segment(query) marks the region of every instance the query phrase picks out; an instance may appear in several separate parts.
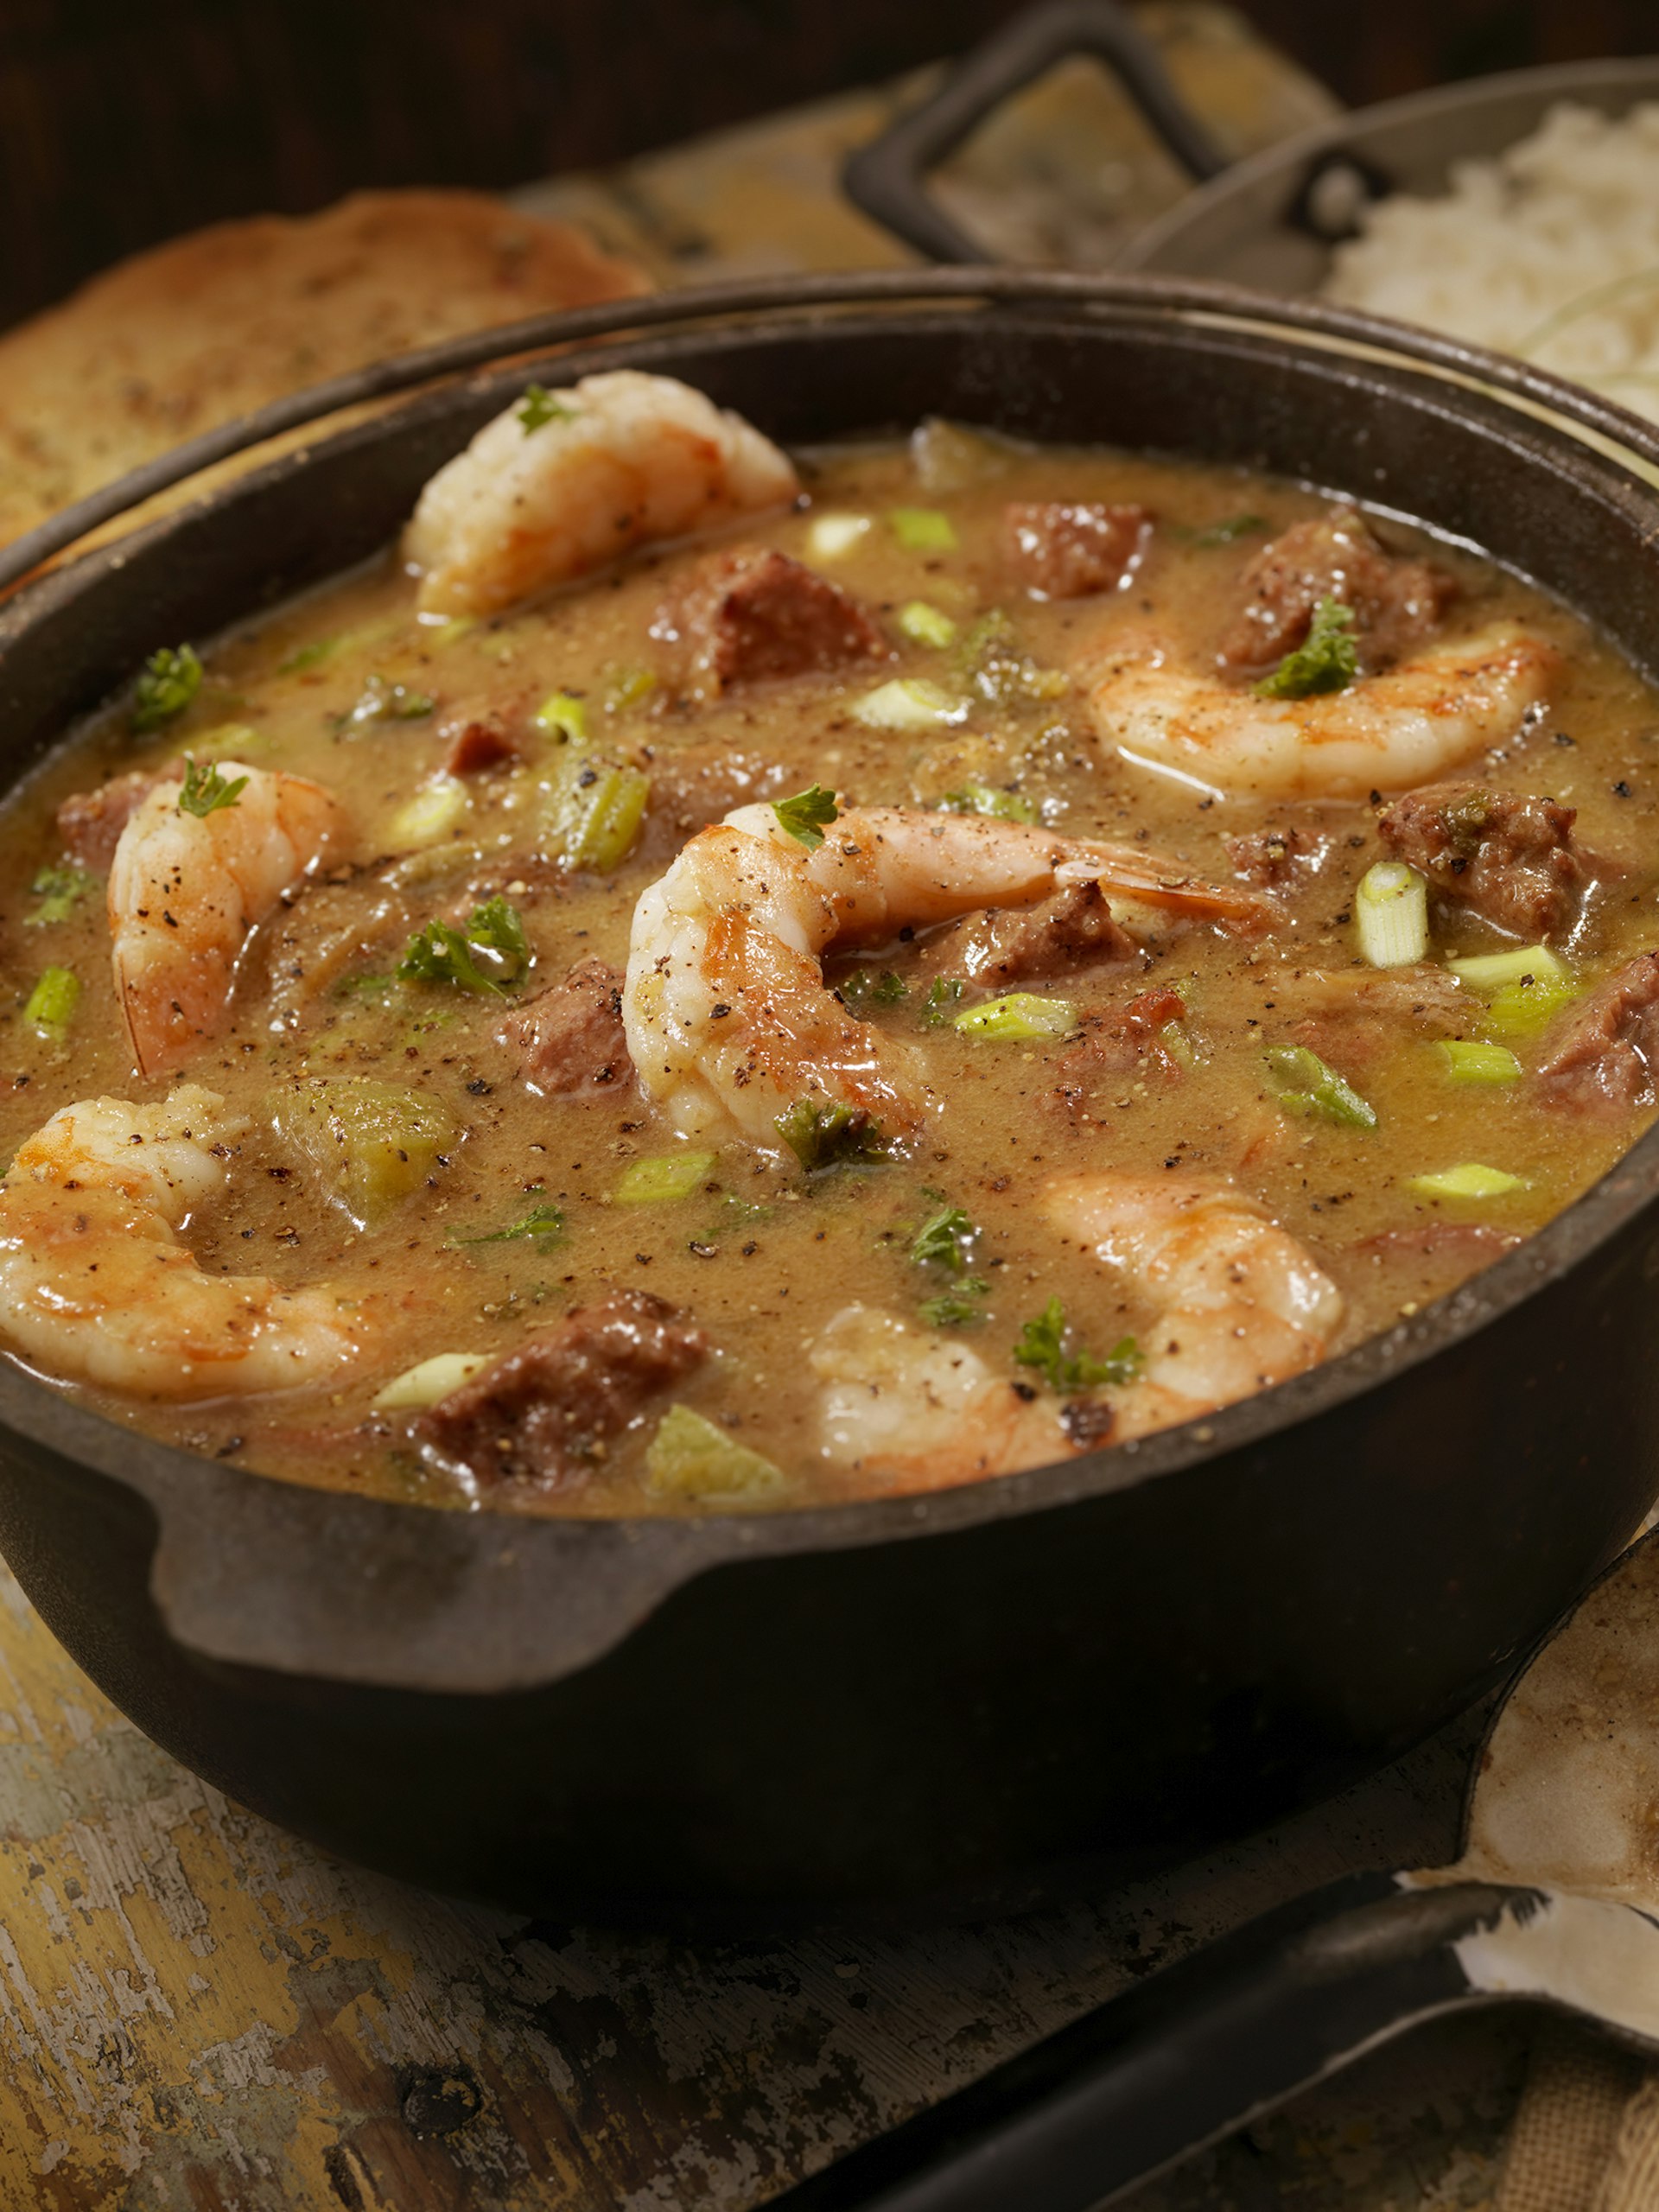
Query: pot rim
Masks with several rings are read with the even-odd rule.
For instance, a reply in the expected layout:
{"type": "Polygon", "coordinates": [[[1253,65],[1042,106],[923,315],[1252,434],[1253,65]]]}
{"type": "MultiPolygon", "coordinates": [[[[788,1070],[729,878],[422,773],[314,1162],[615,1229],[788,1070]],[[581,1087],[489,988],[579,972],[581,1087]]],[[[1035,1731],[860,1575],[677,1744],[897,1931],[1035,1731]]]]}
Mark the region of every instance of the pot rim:
{"type": "MultiPolygon", "coordinates": [[[[711,1567],[750,1558],[852,1548],[1062,1508],[1228,1456],[1360,1395],[1485,1326],[1587,1257],[1659,1195],[1659,1123],[1577,1200],[1470,1282],[1320,1367],[1192,1422],[1049,1466],[924,1493],[760,1512],[603,1518],[445,1510],[299,1485],[168,1446],[78,1403],[12,1357],[0,1362],[0,1425],[148,1500],[162,1524],[153,1587],[175,1634],[200,1650],[242,1662],[397,1687],[485,1692],[543,1683],[609,1649],[681,1584],[711,1567]],[[569,1615],[517,1659],[480,1653],[478,1666],[423,1664],[420,1653],[308,1649],[316,1609],[301,1592],[250,1625],[242,1598],[314,1553],[325,1529],[367,1596],[384,1559],[442,1563],[444,1573],[477,1596],[477,1570],[494,1586],[564,1577],[569,1615]],[[569,1580],[597,1571],[619,1585],[592,1603],[569,1580]]],[[[130,504],[300,422],[514,356],[701,322],[734,322],[742,337],[856,308],[1035,302],[1109,321],[1225,327],[1288,348],[1379,363],[1431,383],[1451,410],[1480,415],[1497,405],[1542,426],[1561,464],[1622,501],[1648,505],[1659,543],[1659,429],[1548,372],[1368,315],[1185,280],[971,269],[763,281],[537,318],[354,373],[194,442],[17,542],[30,568],[130,504]]],[[[144,557],[202,508],[232,499],[272,470],[303,467],[315,448],[308,445],[34,582],[0,611],[0,643],[101,568],[144,557]]],[[[337,435],[395,435],[403,409],[337,435]]],[[[395,1599],[400,1576],[388,1570],[382,1595],[395,1599]]]]}

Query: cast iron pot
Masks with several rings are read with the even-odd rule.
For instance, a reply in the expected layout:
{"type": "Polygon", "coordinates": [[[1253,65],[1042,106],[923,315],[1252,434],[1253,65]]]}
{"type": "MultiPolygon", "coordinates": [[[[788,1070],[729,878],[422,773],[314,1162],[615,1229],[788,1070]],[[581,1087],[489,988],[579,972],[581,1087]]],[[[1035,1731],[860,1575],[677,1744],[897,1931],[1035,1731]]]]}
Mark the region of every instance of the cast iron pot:
{"type": "MultiPolygon", "coordinates": [[[[1256,1827],[1395,1755],[1488,1688],[1630,1535],[1659,1484],[1659,1132],[1565,1215],[1461,1291],[1317,1372],[1153,1440],[938,1495],[760,1516],[595,1522],[435,1511],[291,1487],[146,1440],[0,1362],[0,1545],[33,1602],[80,1666],[157,1743],[237,1799],[331,1849],[426,1885],[524,1910],[728,1923],[889,1899],[976,1910],[1027,1904],[1068,1872],[1123,1877],[1256,1827]]],[[[526,382],[623,364],[674,372],[795,444],[905,426],[931,410],[1037,438],[1094,440],[1269,470],[1376,500],[1481,544],[1595,618],[1636,661],[1659,676],[1659,499],[1598,436],[1653,462],[1659,447],[1643,426],[1551,379],[1388,326],[1215,288],[983,270],[764,285],[547,318],[332,386],[336,402],[556,340],[563,356],[454,379],[30,583],[0,612],[0,757],[14,781],[71,719],[121,683],[157,641],[197,638],[385,546],[429,475],[526,382]]],[[[13,574],[120,495],[39,533],[0,566],[13,574]]],[[[210,438],[139,487],[251,434],[210,438]]],[[[302,416],[316,399],[270,410],[256,429],[302,416]]]]}

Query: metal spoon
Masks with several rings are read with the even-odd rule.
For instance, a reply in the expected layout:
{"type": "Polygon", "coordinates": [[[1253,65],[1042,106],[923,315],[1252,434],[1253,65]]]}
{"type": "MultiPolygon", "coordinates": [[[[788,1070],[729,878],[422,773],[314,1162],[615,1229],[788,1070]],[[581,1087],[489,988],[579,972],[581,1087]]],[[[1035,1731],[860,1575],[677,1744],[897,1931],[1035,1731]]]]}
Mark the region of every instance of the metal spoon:
{"type": "Polygon", "coordinates": [[[1458,2008],[1521,1999],[1567,2008],[1659,2055],[1659,1530],[1623,1556],[1516,1679],[1474,1764],[1460,1859],[1445,1868],[1348,1876],[1251,1923],[1109,2001],[976,2082],[772,2201],[772,2212],[1091,2212],[1414,2025],[1458,2008]]]}

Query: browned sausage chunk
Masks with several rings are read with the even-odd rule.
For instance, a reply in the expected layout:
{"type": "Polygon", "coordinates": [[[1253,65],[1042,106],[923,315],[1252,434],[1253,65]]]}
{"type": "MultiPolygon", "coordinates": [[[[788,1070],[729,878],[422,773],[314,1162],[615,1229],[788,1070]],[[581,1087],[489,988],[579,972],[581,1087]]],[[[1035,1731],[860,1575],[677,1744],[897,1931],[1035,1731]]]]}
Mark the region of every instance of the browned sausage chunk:
{"type": "Polygon", "coordinates": [[[977,912],[950,925],[929,940],[917,965],[924,973],[948,975],[975,982],[1007,986],[1020,981],[1053,977],[1092,963],[1138,958],[1139,947],[1112,916],[1109,904],[1097,882],[1077,885],[1027,908],[977,912]]]}
{"type": "Polygon", "coordinates": [[[640,855],[650,860],[676,854],[690,837],[740,805],[779,798],[798,784],[798,775],[759,756],[734,752],[725,742],[647,748],[643,757],[650,772],[651,791],[640,855]]]}
{"type": "Polygon", "coordinates": [[[890,649],[874,622],[858,602],[841,588],[777,550],[725,552],[703,563],[685,588],[663,602],[651,626],[651,635],[669,646],[675,674],[696,690],[715,693],[753,682],[793,677],[887,656],[890,649]]]}
{"type": "Polygon", "coordinates": [[[497,1041],[519,1054],[519,1074],[537,1091],[598,1097],[626,1084],[632,1071],[620,1009],[621,976],[601,959],[591,958],[576,964],[562,981],[514,1010],[496,1032],[497,1041]]]}
{"type": "Polygon", "coordinates": [[[1005,559],[1016,577],[1033,594],[1048,599],[1071,599],[1113,589],[1126,579],[1141,558],[1152,526],[1150,515],[1139,505],[1052,502],[1009,504],[1005,510],[1003,529],[1005,559]]]}
{"type": "Polygon", "coordinates": [[[1263,890],[1281,887],[1296,880],[1300,873],[1316,873],[1326,856],[1327,842],[1292,825],[1281,829],[1271,828],[1223,840],[1239,879],[1263,890]]]}
{"type": "Polygon", "coordinates": [[[1261,550],[1242,575],[1239,603],[1217,656],[1223,672],[1240,677],[1262,674],[1304,642],[1319,601],[1332,597],[1353,610],[1353,632],[1362,671],[1368,673],[1402,657],[1430,637],[1459,589],[1454,579],[1427,561],[1389,555],[1352,508],[1338,508],[1325,516],[1294,524],[1261,550]]]}
{"type": "Polygon", "coordinates": [[[1082,1018],[1080,1041],[1062,1057],[1057,1069],[1061,1080],[1044,1103],[1065,1111],[1081,1125],[1091,1122],[1089,1106],[1095,1089],[1100,1083],[1143,1071],[1173,1077],[1184,1072],[1181,1058],[1169,1050],[1165,1032],[1185,1020],[1186,1007],[1178,993],[1166,987],[1155,987],[1135,995],[1120,1007],[1091,1011],[1082,1018]]]}
{"type": "Polygon", "coordinates": [[[1472,782],[1452,782],[1422,788],[1395,802],[1378,817],[1378,831],[1394,855],[1421,870],[1438,892],[1458,899],[1484,918],[1522,936],[1537,938],[1560,931],[1573,912],[1587,872],[1571,842],[1575,811],[1545,798],[1493,792],[1472,782]]]}
{"type": "Polygon", "coordinates": [[[55,823],[66,852],[73,861],[84,868],[101,873],[109,871],[118,839],[131,815],[161,779],[152,772],[135,772],[115,778],[92,791],[72,794],[58,808],[55,823]]]}
{"type": "Polygon", "coordinates": [[[1616,1111],[1652,1102],[1655,1093],[1652,1069],[1654,1046],[1659,1040],[1655,1009],[1659,1003],[1659,951],[1639,955],[1600,984],[1578,1007],[1565,1014],[1555,1028],[1536,1078],[1544,1096],[1553,1103],[1592,1111],[1616,1111]]]}
{"type": "Polygon", "coordinates": [[[449,740],[441,770],[448,776],[461,777],[483,773],[510,765],[521,756],[520,744],[499,715],[486,714],[457,717],[440,727],[438,734],[449,740]]]}
{"type": "Polygon", "coordinates": [[[424,1414],[416,1424],[415,1435],[453,1467],[465,1469],[486,1490],[505,1483],[544,1492],[578,1488],[605,1458],[609,1446],[640,1419],[646,1402],[696,1367],[709,1351],[706,1333],[680,1322],[673,1307],[650,1294],[625,1290],[574,1313],[477,1375],[424,1414]]]}

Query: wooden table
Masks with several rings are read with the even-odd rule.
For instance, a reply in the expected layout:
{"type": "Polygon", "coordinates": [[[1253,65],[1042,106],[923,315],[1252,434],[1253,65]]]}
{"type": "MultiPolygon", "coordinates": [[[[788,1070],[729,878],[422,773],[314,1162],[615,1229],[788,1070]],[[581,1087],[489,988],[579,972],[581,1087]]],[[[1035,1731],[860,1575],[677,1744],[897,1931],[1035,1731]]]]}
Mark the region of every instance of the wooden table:
{"type": "MultiPolygon", "coordinates": [[[[149,1745],[68,1662],[10,1581],[0,1578],[0,2205],[22,2212],[446,2212],[462,2206],[502,2212],[739,2211],[1232,1921],[1351,1865],[1423,1862],[1449,1852],[1459,1747],[1445,1745],[1271,1840],[1090,1907],[987,1929],[713,1948],[489,1916],[340,1865],[232,1805],[149,1745]]],[[[1518,2026],[1432,2033],[1142,2194],[1137,2212],[1230,2204],[1370,2212],[1484,2204],[1522,2056],[1518,2026]]],[[[761,269],[852,266],[904,257],[836,198],[838,162],[909,88],[856,94],[599,175],[533,188],[530,203],[574,214],[670,283],[761,269]]],[[[997,251],[1092,259],[1181,188],[1168,163],[1092,69],[1074,67],[1040,86],[956,162],[944,188],[997,251]]],[[[1180,82],[1235,149],[1265,143],[1326,111],[1326,99],[1221,8],[1173,3],[1147,11],[1180,82]]]]}

